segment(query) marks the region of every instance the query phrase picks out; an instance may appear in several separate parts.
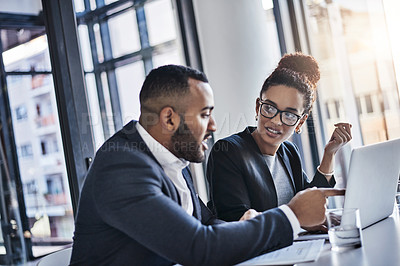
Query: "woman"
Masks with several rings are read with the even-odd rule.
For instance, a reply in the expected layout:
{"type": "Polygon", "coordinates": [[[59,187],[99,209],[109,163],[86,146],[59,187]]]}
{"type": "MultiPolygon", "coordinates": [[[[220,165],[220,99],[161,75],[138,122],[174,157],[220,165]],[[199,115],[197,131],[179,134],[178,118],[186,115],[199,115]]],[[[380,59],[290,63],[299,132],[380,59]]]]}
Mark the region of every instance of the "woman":
{"type": "Polygon", "coordinates": [[[248,127],[243,131],[216,142],[210,153],[207,168],[207,176],[210,186],[211,199],[210,208],[214,210],[219,218],[228,221],[238,220],[248,209],[254,209],[259,212],[267,210],[289,202],[296,193],[306,188],[313,187],[332,187],[336,184],[333,176],[334,156],[341,147],[351,140],[351,125],[347,123],[340,123],[335,125],[335,129],[324,150],[324,155],[312,181],[310,183],[303,169],[297,146],[287,140],[294,132],[299,133],[311,110],[315,97],[316,84],[320,77],[319,67],[314,58],[300,53],[284,55],[274,72],[267,78],[256,101],[256,113],[257,127],[248,127]]]}

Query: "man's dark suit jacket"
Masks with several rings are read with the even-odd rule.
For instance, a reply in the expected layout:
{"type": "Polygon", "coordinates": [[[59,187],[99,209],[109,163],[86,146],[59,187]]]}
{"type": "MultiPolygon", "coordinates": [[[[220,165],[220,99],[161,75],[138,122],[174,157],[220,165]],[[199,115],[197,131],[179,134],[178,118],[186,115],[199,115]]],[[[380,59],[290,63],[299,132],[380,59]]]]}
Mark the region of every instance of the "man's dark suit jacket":
{"type": "MultiPolygon", "coordinates": [[[[277,207],[277,195],[274,183],[269,169],[257,144],[251,135],[255,128],[253,127],[248,127],[242,132],[238,133],[216,142],[210,153],[207,166],[207,177],[210,187],[211,200],[209,204],[210,209],[217,214],[218,218],[228,221],[237,221],[247,210],[251,208],[261,212],[267,210],[277,207]]],[[[296,146],[292,143],[288,141],[282,143],[277,153],[291,179],[291,183],[295,194],[300,191],[310,187],[332,187],[336,184],[333,176],[329,183],[328,183],[325,177],[317,171],[311,183],[309,183],[306,175],[303,170],[299,153],[296,146]]]]}
{"type": "Polygon", "coordinates": [[[180,198],[175,187],[151,153],[136,130],[136,122],[132,121],[108,140],[98,151],[86,178],[81,194],[75,227],[74,240],[71,265],[170,265],[176,263],[187,265],[232,265],[265,252],[290,245],[293,240],[293,231],[287,218],[281,210],[277,208],[268,211],[249,221],[218,224],[209,211],[199,199],[194,189],[189,170],[185,169],[183,173],[192,194],[195,215],[189,216],[180,205],[180,198]]]}

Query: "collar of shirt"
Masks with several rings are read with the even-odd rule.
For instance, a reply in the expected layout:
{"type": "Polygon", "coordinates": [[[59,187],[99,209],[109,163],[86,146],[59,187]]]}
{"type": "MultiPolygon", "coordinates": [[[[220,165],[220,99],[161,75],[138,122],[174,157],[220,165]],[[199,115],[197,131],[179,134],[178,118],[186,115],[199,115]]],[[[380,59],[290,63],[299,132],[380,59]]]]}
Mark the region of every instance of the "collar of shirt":
{"type": "Polygon", "coordinates": [[[189,165],[189,162],[183,159],[178,158],[162,145],[151,136],[139,123],[136,123],[136,127],[140,135],[145,143],[149,148],[152,153],[156,159],[161,165],[163,169],[175,169],[180,171],[189,165]]]}
{"type": "Polygon", "coordinates": [[[180,197],[181,201],[181,206],[189,215],[193,215],[194,208],[190,190],[183,176],[182,171],[189,163],[188,161],[184,160],[178,158],[174,155],[157,141],[138,123],[136,125],[138,132],[156,159],[161,165],[165,173],[170,179],[174,184],[180,197]]]}

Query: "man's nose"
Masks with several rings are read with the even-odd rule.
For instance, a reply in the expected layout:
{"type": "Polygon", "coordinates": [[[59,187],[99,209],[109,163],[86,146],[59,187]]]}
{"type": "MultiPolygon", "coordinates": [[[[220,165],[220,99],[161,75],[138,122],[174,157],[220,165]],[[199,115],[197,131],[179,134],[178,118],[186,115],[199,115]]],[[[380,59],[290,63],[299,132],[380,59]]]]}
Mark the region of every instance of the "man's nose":
{"type": "Polygon", "coordinates": [[[208,125],[208,131],[215,132],[217,128],[216,122],[215,121],[213,117],[214,116],[210,116],[209,122],[208,125]]]}

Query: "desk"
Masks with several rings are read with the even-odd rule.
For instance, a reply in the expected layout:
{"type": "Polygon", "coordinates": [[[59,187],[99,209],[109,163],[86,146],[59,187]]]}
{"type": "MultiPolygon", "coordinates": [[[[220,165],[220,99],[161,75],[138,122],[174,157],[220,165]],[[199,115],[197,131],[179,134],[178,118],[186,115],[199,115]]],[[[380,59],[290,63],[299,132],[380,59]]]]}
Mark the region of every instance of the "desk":
{"type": "Polygon", "coordinates": [[[387,218],[373,225],[362,230],[362,236],[363,238],[362,247],[355,249],[342,252],[334,252],[330,250],[331,246],[328,242],[325,244],[318,260],[311,263],[300,263],[295,265],[300,266],[371,266],[400,266],[400,221],[398,209],[396,207],[393,214],[387,218]]]}

